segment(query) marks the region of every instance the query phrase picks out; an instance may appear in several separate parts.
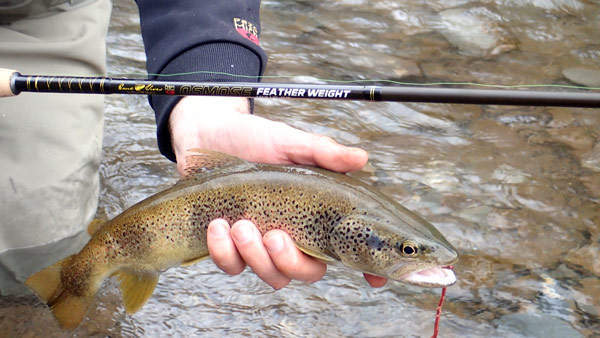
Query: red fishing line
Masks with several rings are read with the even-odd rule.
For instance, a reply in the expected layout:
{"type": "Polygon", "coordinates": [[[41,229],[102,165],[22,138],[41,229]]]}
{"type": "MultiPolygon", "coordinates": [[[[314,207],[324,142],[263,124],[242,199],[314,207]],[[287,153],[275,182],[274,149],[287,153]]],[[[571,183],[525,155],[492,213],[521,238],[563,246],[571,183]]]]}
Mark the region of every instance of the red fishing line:
{"type": "MultiPolygon", "coordinates": [[[[445,286],[442,290],[439,302],[436,311],[434,330],[432,337],[433,338],[437,338],[439,330],[439,323],[441,315],[442,306],[445,298],[446,291],[446,287],[445,286]]],[[[448,266],[445,268],[453,269],[453,266],[448,266]]]]}
{"type": "Polygon", "coordinates": [[[432,337],[432,338],[436,338],[438,334],[439,330],[439,322],[441,314],[442,306],[445,296],[446,291],[446,287],[443,287],[441,295],[440,300],[437,307],[435,319],[434,330],[432,337]]]}

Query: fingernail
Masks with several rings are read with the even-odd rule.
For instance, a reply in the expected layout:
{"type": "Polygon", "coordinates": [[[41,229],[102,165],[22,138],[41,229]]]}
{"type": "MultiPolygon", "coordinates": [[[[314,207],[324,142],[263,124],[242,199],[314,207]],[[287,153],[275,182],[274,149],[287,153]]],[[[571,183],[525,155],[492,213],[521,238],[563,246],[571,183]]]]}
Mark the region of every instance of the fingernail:
{"type": "Polygon", "coordinates": [[[284,247],[283,237],[277,234],[268,234],[265,238],[264,243],[269,253],[274,254],[276,254],[282,251],[284,247]]]}
{"type": "Polygon", "coordinates": [[[232,237],[233,235],[235,241],[239,244],[244,244],[248,242],[252,239],[253,235],[253,230],[250,225],[246,222],[240,222],[236,227],[235,231],[232,231],[232,237]]]}
{"type": "Polygon", "coordinates": [[[216,222],[211,225],[210,230],[211,235],[215,237],[224,237],[226,236],[226,232],[225,225],[220,222],[216,222]]]}

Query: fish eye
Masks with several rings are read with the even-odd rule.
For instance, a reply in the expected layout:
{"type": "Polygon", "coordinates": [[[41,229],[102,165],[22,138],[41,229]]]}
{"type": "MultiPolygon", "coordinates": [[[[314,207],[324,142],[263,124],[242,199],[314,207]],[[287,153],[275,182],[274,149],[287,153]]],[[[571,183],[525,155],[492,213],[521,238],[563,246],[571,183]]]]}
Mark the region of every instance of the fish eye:
{"type": "Polygon", "coordinates": [[[417,255],[419,250],[417,244],[411,241],[404,241],[400,246],[400,251],[403,255],[408,256],[413,256],[417,255]]]}

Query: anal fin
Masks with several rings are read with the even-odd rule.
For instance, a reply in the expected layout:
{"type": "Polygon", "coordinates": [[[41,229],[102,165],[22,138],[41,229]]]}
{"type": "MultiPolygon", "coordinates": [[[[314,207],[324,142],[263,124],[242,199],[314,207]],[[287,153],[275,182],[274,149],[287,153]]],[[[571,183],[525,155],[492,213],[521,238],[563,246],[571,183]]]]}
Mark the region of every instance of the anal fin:
{"type": "Polygon", "coordinates": [[[126,312],[130,314],[137,312],[145,303],[152,294],[157,284],[159,275],[156,273],[135,273],[127,271],[121,271],[117,274],[120,281],[120,287],[126,312]]]}

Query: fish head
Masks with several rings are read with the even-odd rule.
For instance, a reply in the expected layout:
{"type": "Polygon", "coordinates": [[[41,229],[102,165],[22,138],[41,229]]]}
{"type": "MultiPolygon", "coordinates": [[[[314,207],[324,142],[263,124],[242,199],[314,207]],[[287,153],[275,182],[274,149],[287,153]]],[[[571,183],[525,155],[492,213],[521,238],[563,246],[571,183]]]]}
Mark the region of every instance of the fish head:
{"type": "Polygon", "coordinates": [[[410,284],[426,287],[445,287],[456,283],[456,277],[450,266],[458,260],[458,254],[455,248],[433,226],[414,214],[410,214],[410,219],[369,214],[365,213],[344,217],[332,230],[330,234],[330,248],[341,261],[345,265],[357,270],[410,284]]]}

